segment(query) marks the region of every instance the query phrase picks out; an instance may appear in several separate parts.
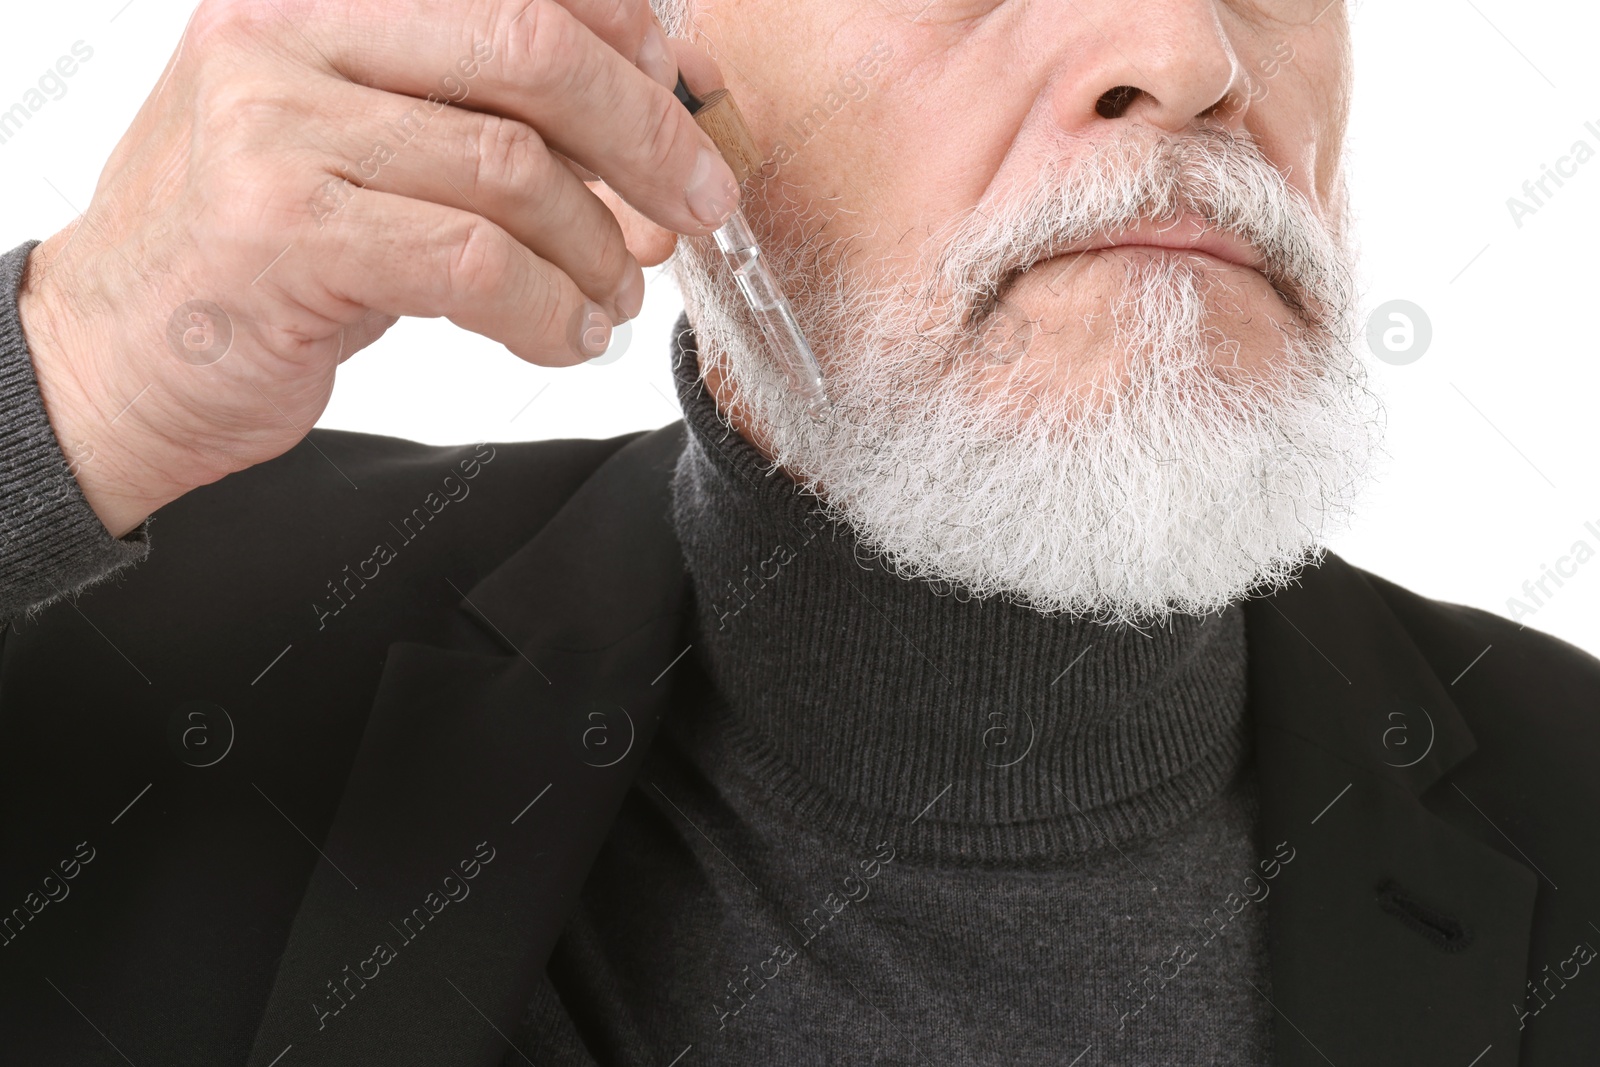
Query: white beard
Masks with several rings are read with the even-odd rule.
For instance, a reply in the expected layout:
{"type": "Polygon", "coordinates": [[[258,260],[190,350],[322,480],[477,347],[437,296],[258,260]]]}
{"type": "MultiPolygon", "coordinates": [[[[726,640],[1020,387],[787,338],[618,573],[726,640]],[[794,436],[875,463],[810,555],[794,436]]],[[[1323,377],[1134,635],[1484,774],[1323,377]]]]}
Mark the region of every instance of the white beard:
{"type": "MultiPolygon", "coordinates": [[[[705,368],[715,366],[771,456],[896,572],[976,597],[1003,596],[1044,613],[1068,613],[1108,622],[1156,623],[1172,613],[1203,614],[1288,582],[1348,516],[1378,442],[1381,413],[1353,351],[1351,255],[1252,145],[1224,132],[1207,131],[1104,152],[1069,171],[1044,175],[1018,206],[986,205],[935,241],[909,281],[921,291],[908,298],[904,282],[868,282],[848,265],[850,242],[765,250],[824,366],[832,410],[821,424],[806,417],[709,241],[681,241],[676,267],[705,368]],[[1283,330],[1266,372],[1252,376],[1232,367],[1213,301],[1218,278],[1179,256],[1129,258],[1123,295],[1106,310],[1115,329],[1111,372],[1064,381],[1049,359],[1027,357],[1031,325],[993,296],[1007,277],[1077,240],[1171,214],[1182,206],[1252,241],[1268,262],[1264,272],[1295,312],[1298,328],[1283,330]]],[[[752,216],[758,235],[773,232],[752,216]]]]}

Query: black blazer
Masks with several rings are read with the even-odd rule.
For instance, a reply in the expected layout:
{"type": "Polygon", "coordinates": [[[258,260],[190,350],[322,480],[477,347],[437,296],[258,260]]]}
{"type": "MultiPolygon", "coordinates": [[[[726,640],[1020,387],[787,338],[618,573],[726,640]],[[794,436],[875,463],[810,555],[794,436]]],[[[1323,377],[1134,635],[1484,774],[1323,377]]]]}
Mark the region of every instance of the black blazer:
{"type": "MultiPolygon", "coordinates": [[[[149,562],[8,629],[0,662],[0,1061],[7,1065],[495,1065],[507,1056],[519,1017],[661,718],[689,670],[693,600],[668,516],[669,478],[685,434],[681,424],[615,439],[438,448],[322,430],[283,457],[190,494],[157,515],[149,562]]],[[[1294,589],[1247,605],[1250,699],[1262,802],[1259,856],[1293,856],[1266,885],[1277,1063],[1310,1067],[1568,1065],[1600,1063],[1600,852],[1597,848],[1600,664],[1573,647],[1481,612],[1428,601],[1331,557],[1294,589]]]]}

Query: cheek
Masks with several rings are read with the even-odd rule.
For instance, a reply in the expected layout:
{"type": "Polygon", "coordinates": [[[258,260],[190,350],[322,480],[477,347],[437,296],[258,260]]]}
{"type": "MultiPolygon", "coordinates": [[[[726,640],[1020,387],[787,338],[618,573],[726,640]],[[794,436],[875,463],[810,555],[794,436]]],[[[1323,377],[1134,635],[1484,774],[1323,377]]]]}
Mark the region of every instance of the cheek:
{"type": "MultiPolygon", "coordinates": [[[[725,72],[767,162],[765,178],[746,187],[787,234],[858,239],[862,256],[889,255],[912,227],[928,228],[928,220],[944,219],[975,203],[993,166],[1005,152],[1003,125],[975,105],[953,106],[948,86],[983,80],[971,56],[956,70],[930,30],[885,17],[881,5],[849,0],[848,11],[827,11],[833,0],[795,6],[772,0],[743,0],[737,15],[744,25],[759,17],[782,27],[774,36],[730,35],[721,44],[725,72]],[[762,78],[746,82],[740,71],[762,71],[762,78]]],[[[731,0],[716,0],[724,28],[732,24],[731,0]]]]}
{"type": "Polygon", "coordinates": [[[1321,34],[1294,42],[1293,58],[1283,66],[1272,95],[1263,103],[1261,119],[1280,141],[1271,157],[1288,172],[1291,183],[1308,197],[1325,218],[1336,207],[1341,185],[1344,140],[1349,118],[1351,73],[1345,39],[1336,35],[1321,34]]]}
{"type": "Polygon", "coordinates": [[[851,242],[852,265],[881,278],[911,267],[929,237],[943,221],[961,216],[979,201],[994,172],[996,131],[971,109],[944,117],[892,82],[895,71],[887,66],[874,77],[863,100],[848,102],[822,132],[807,142],[792,123],[780,130],[793,159],[779,171],[779,180],[760,191],[787,241],[799,235],[851,242]]]}
{"type": "Polygon", "coordinates": [[[1296,77],[1287,71],[1279,75],[1271,95],[1253,105],[1245,125],[1266,157],[1282,172],[1289,185],[1304,195],[1323,218],[1327,218],[1339,185],[1344,127],[1343,106],[1330,105],[1327,98],[1340,92],[1338,87],[1296,77]]]}

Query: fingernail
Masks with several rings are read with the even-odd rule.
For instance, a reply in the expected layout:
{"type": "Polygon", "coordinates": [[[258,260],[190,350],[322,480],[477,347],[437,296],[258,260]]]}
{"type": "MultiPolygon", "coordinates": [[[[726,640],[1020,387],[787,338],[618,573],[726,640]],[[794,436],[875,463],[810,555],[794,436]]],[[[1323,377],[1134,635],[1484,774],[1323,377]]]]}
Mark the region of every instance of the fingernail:
{"type": "Polygon", "coordinates": [[[713,150],[702,146],[686,190],[688,206],[693,213],[704,225],[713,227],[720,226],[732,212],[737,203],[738,187],[725,161],[713,150]]]}
{"type": "Polygon", "coordinates": [[[624,321],[630,320],[638,316],[642,308],[645,292],[645,280],[642,270],[637,261],[632,261],[628,277],[618,292],[616,301],[618,309],[625,317],[624,321]]]}
{"type": "Polygon", "coordinates": [[[637,66],[650,77],[669,89],[675,88],[677,79],[677,64],[669,47],[666,35],[658,24],[652,20],[641,45],[636,61],[637,66]]]}

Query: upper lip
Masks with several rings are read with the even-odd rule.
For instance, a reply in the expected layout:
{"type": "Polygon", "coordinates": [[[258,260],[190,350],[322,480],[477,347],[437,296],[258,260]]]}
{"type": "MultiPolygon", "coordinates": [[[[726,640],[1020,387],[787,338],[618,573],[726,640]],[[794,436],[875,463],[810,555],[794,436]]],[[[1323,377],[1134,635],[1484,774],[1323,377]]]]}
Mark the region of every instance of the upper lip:
{"type": "Polygon", "coordinates": [[[1077,242],[1059,251],[1058,256],[1121,247],[1150,247],[1180,251],[1197,251],[1246,268],[1262,271],[1266,262],[1251,243],[1242,238],[1211,226],[1201,216],[1191,213],[1185,213],[1174,219],[1158,222],[1146,221],[1129,228],[1077,242]]]}

